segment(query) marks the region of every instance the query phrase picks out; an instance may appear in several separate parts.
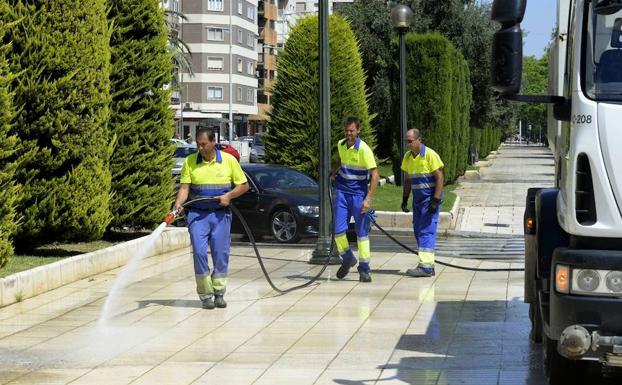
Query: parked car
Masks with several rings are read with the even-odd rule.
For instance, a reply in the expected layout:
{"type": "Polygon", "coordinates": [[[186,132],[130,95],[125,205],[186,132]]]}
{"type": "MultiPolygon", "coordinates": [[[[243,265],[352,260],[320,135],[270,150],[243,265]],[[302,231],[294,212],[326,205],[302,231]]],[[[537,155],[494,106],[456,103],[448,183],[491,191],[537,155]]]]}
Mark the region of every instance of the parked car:
{"type": "Polygon", "coordinates": [[[265,148],[263,139],[264,133],[258,133],[254,135],[251,147],[250,156],[250,163],[263,163],[265,155],[265,148]]]}
{"type": "Polygon", "coordinates": [[[175,138],[172,138],[171,141],[175,146],[182,146],[187,144],[188,143],[183,140],[175,138]]]}
{"type": "MultiPolygon", "coordinates": [[[[249,191],[243,195],[235,199],[234,203],[249,225],[255,236],[270,235],[279,243],[297,243],[302,237],[317,236],[319,223],[319,195],[318,184],[310,177],[296,170],[283,166],[247,163],[242,165],[250,186],[249,191]]],[[[244,228],[236,217],[232,223],[232,232],[245,234],[244,228]]]]}
{"type": "MultiPolygon", "coordinates": [[[[182,144],[175,148],[173,157],[174,165],[172,171],[172,175],[180,175],[182,166],[185,158],[190,155],[198,151],[196,144],[182,144]]],[[[228,144],[216,143],[217,148],[234,156],[240,162],[240,156],[237,150],[228,144]]]]}

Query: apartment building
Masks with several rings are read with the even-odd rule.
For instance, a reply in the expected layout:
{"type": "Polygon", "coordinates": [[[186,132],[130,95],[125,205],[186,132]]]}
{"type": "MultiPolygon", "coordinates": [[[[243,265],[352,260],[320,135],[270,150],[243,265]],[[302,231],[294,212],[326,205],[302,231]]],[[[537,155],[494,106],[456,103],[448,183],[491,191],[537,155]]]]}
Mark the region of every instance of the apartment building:
{"type": "Polygon", "coordinates": [[[179,109],[175,116],[178,122],[178,132],[182,137],[193,136],[198,126],[207,126],[216,129],[220,140],[229,139],[229,120],[233,121],[232,132],[233,138],[248,134],[249,116],[257,115],[257,91],[258,85],[257,74],[258,0],[184,0],[179,2],[179,8],[186,18],[181,24],[181,38],[187,45],[191,51],[193,74],[180,72],[179,109]]]}

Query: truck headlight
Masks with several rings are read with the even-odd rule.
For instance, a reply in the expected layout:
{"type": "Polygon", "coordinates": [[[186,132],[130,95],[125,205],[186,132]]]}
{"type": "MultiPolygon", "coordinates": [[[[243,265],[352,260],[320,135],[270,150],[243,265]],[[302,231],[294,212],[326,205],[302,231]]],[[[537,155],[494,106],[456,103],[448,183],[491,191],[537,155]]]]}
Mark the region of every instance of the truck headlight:
{"type": "Polygon", "coordinates": [[[583,295],[608,296],[622,297],[622,271],[614,270],[580,269],[573,269],[570,293],[574,294],[583,295]]]}
{"type": "Polygon", "coordinates": [[[317,206],[297,206],[299,212],[304,215],[318,215],[319,213],[319,207],[317,206]]]}
{"type": "Polygon", "coordinates": [[[577,276],[577,287],[583,291],[590,292],[594,292],[598,288],[600,284],[601,278],[597,271],[593,270],[579,270],[577,276]]]}
{"type": "Polygon", "coordinates": [[[610,271],[606,276],[605,281],[606,279],[606,285],[609,290],[614,293],[622,293],[622,272],[620,271],[610,271]]]}

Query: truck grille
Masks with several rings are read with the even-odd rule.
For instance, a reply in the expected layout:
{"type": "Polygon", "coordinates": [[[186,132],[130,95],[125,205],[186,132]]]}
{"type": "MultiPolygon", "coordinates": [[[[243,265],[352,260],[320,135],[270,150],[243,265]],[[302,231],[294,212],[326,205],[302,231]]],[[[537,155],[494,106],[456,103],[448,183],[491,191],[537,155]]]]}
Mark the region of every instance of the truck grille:
{"type": "Polygon", "coordinates": [[[595,205],[593,185],[590,165],[588,157],[584,152],[578,155],[577,160],[575,202],[576,200],[576,218],[579,223],[586,226],[593,225],[597,220],[595,205]]]}

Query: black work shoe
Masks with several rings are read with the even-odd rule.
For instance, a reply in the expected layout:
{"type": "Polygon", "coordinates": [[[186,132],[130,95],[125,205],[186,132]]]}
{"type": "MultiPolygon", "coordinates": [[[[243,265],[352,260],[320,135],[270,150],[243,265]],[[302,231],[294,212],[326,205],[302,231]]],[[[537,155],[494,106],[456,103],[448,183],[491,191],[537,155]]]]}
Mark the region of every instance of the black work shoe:
{"type": "Polygon", "coordinates": [[[351,262],[348,263],[348,262],[344,260],[341,265],[336,274],[337,278],[339,279],[343,279],[348,274],[351,267],[355,266],[357,262],[356,259],[351,262]]]}
{"type": "Polygon", "coordinates": [[[406,273],[408,275],[414,277],[430,277],[435,276],[435,272],[433,267],[428,268],[419,266],[415,267],[417,268],[408,269],[406,273]]]}
{"type": "Polygon", "coordinates": [[[225,308],[227,307],[227,303],[226,302],[224,299],[223,295],[216,295],[215,298],[215,306],[219,308],[225,308]]]}
{"type": "Polygon", "coordinates": [[[359,271],[359,281],[362,282],[370,282],[372,281],[371,276],[368,272],[365,272],[359,271]]]}
{"type": "Polygon", "coordinates": [[[202,300],[202,306],[204,309],[208,309],[210,310],[215,308],[215,303],[212,297],[207,298],[202,300]]]}

